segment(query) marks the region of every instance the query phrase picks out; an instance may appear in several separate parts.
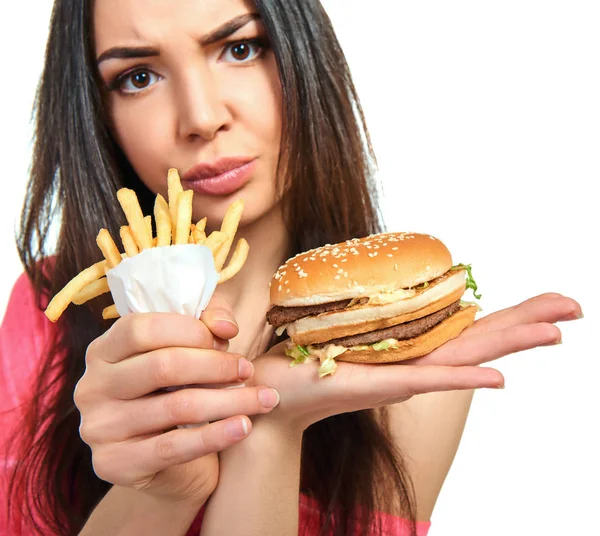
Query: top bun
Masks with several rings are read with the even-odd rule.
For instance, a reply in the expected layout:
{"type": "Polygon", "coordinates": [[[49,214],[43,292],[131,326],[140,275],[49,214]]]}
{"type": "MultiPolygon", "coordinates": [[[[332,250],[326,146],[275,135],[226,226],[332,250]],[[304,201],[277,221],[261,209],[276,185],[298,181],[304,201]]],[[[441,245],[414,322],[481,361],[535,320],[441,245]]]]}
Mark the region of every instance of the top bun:
{"type": "Polygon", "coordinates": [[[270,295],[272,305],[287,307],[313,305],[412,288],[441,276],[453,266],[450,252],[441,241],[429,235],[413,233],[382,233],[333,245],[328,245],[302,253],[290,259],[278,269],[271,280],[270,295]]]}

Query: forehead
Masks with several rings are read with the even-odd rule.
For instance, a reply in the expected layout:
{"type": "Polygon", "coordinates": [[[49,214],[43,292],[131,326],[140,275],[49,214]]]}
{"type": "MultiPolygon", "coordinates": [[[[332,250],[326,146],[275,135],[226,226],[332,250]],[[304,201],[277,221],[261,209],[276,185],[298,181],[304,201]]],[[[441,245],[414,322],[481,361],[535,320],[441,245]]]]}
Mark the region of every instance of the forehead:
{"type": "Polygon", "coordinates": [[[99,52],[109,47],[128,42],[145,41],[150,42],[159,41],[184,34],[194,38],[198,38],[221,24],[246,12],[255,11],[254,4],[249,0],[94,0],[94,33],[96,48],[99,52]]]}

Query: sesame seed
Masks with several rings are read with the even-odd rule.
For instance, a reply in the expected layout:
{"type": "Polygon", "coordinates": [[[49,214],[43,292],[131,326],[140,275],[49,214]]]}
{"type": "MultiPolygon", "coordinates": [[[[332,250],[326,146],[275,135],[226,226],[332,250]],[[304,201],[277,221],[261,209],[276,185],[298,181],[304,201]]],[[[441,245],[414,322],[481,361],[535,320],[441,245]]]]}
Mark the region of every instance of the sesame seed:
{"type": "Polygon", "coordinates": [[[337,280],[341,278],[340,275],[337,275],[333,278],[337,280]]]}
{"type": "Polygon", "coordinates": [[[393,254],[387,254],[387,258],[388,257],[392,258],[393,256],[393,254]]]}

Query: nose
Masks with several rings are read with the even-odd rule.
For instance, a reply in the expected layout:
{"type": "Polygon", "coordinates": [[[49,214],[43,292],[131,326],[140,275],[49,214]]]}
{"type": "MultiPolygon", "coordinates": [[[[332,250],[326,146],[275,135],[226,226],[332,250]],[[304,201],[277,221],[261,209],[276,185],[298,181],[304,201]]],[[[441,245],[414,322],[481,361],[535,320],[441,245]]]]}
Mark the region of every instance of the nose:
{"type": "Polygon", "coordinates": [[[199,138],[209,141],[213,140],[218,132],[229,128],[232,118],[224,98],[224,93],[219,90],[218,81],[209,68],[196,66],[182,77],[178,86],[175,96],[178,113],[178,133],[181,139],[188,140],[194,140],[199,138]]]}

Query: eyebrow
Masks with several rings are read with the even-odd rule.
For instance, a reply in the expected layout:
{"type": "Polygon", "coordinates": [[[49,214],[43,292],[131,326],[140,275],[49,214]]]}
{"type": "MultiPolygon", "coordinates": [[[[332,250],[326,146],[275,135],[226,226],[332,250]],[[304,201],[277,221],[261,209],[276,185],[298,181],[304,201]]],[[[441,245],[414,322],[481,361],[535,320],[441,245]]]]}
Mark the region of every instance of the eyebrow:
{"type": "MultiPolygon", "coordinates": [[[[236,17],[225,23],[200,39],[200,45],[205,46],[214,44],[232,35],[250,22],[260,18],[259,13],[249,13],[236,17]]],[[[152,47],[112,47],[101,54],[97,60],[97,65],[110,59],[123,59],[140,58],[155,57],[160,55],[160,51],[156,48],[152,47]]]]}

